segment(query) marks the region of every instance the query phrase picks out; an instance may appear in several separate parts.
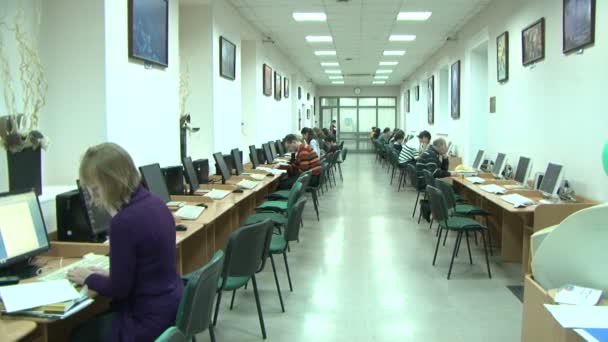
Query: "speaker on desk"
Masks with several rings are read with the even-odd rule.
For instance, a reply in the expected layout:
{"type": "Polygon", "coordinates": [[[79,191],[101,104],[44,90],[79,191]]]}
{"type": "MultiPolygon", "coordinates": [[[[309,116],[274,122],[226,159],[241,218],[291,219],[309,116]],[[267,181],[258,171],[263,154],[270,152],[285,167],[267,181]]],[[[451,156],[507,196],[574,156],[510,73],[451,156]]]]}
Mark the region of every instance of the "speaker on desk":
{"type": "Polygon", "coordinates": [[[162,170],[168,190],[171,195],[185,195],[184,177],[184,173],[183,168],[180,164],[180,166],[174,166],[163,168],[162,170]]]}
{"type": "Polygon", "coordinates": [[[205,184],[209,183],[209,163],[208,159],[198,159],[193,161],[193,166],[197,174],[197,179],[198,177],[199,184],[205,184]]]}

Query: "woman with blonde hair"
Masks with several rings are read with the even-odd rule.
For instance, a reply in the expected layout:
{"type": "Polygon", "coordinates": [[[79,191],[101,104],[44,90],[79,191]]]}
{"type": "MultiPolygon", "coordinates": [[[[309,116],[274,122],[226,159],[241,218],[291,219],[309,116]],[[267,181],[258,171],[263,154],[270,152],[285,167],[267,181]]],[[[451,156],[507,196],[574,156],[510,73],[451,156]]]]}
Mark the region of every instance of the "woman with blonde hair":
{"type": "Polygon", "coordinates": [[[109,234],[110,252],[110,270],[76,268],[68,272],[68,278],[74,283],[87,286],[101,295],[112,299],[112,310],[84,323],[73,332],[71,341],[153,341],[174,323],[183,287],[182,282],[176,271],[175,223],[171,213],[164,202],[144,189],[141,183],[140,176],[129,154],[121,146],[111,143],[105,143],[88,148],[80,165],[80,183],[90,192],[93,202],[107,210],[112,217],[109,234]]]}

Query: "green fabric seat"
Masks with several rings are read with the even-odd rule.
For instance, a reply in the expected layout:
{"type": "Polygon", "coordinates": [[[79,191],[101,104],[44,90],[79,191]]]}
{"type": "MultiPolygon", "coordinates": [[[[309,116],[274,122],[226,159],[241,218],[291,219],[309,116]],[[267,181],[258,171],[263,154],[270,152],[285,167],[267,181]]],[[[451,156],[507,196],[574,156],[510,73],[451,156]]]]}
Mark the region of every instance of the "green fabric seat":
{"type": "Polygon", "coordinates": [[[476,230],[485,229],[485,227],[475,220],[469,218],[456,216],[452,216],[447,219],[444,227],[441,228],[451,230],[476,230]]]}
{"type": "Polygon", "coordinates": [[[287,217],[283,214],[271,212],[263,212],[261,213],[257,213],[252,215],[247,218],[245,224],[248,225],[263,221],[268,219],[274,223],[274,224],[283,226],[287,224],[287,217]]]}
{"type": "Polygon", "coordinates": [[[270,211],[275,211],[282,212],[287,210],[288,208],[288,202],[286,201],[266,201],[256,208],[256,210],[265,211],[269,210],[270,211]]]}
{"type": "Polygon", "coordinates": [[[279,190],[277,191],[272,193],[265,197],[268,198],[270,200],[287,200],[287,199],[289,196],[290,190],[279,190]]]}
{"type": "Polygon", "coordinates": [[[488,215],[488,212],[478,207],[472,205],[464,204],[456,204],[454,208],[453,213],[455,215],[476,216],[483,216],[488,215]]]}
{"type": "Polygon", "coordinates": [[[229,277],[231,276],[227,277],[225,286],[222,288],[222,278],[218,279],[218,289],[223,289],[228,291],[237,289],[242,287],[245,286],[250,279],[250,277],[229,277]]]}
{"type": "Polygon", "coordinates": [[[284,237],[283,235],[278,235],[274,234],[272,238],[269,250],[271,254],[278,254],[283,253],[283,252],[287,247],[287,242],[284,237]]]}

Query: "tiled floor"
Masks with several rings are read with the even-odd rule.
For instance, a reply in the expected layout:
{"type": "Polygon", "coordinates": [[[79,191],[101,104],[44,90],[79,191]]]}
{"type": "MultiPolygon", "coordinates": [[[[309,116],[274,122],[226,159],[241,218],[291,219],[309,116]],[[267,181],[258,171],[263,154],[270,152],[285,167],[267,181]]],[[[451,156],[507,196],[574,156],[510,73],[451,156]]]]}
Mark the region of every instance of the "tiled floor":
{"type": "MultiPolygon", "coordinates": [[[[372,155],[350,155],[344,166],[344,182],[321,198],[321,222],[317,221],[310,202],[305,209],[304,226],[299,244],[293,244],[288,256],[295,290],[290,293],[282,260],[277,263],[287,312],[281,312],[270,265],[257,277],[269,341],[474,341],[511,342],[520,340],[522,305],[505,286],[521,284],[518,264],[502,264],[497,256],[491,259],[493,278],[488,280],[481,247],[472,246],[474,266],[469,265],[465,252],[456,260],[451,281],[446,279],[453,239],[451,235],[447,246],[440,248],[437,267],[431,265],[436,239],[426,223],[418,225],[411,217],[415,196],[411,190],[397,192],[395,187],[389,185],[386,173],[375,164],[372,155]]],[[[237,291],[234,310],[228,310],[230,293],[225,293],[216,330],[217,341],[262,341],[252,289],[237,291]]],[[[197,340],[206,342],[209,336],[205,333],[197,340]]]]}

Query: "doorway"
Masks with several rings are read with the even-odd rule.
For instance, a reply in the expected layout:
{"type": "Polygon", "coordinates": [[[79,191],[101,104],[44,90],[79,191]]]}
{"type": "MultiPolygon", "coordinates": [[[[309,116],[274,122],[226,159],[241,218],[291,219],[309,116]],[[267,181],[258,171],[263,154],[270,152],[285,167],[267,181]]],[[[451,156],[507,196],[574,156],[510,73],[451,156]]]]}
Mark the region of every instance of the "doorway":
{"type": "Polygon", "coordinates": [[[468,129],[467,140],[465,155],[465,162],[470,166],[478,150],[482,149],[486,151],[488,142],[488,126],[489,116],[488,93],[488,40],[471,49],[470,54],[470,65],[471,69],[470,80],[470,96],[469,100],[470,106],[470,117],[468,121],[468,129]]]}

